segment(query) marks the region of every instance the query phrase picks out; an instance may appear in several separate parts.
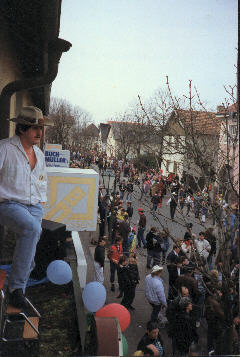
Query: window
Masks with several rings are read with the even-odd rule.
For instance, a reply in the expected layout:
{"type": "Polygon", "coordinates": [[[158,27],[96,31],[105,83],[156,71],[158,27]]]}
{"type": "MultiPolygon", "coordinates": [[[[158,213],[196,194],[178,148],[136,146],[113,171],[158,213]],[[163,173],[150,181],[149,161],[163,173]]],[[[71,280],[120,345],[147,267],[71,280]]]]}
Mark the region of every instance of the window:
{"type": "Polygon", "coordinates": [[[232,136],[230,137],[235,137],[237,134],[237,125],[229,125],[229,134],[232,136]]]}
{"type": "Polygon", "coordinates": [[[169,170],[170,161],[168,159],[166,162],[166,171],[170,171],[169,170]]]}
{"type": "Polygon", "coordinates": [[[177,170],[178,166],[177,162],[174,161],[173,170],[174,173],[177,174],[177,170]]]}
{"type": "Polygon", "coordinates": [[[168,172],[172,173],[173,171],[173,162],[169,162],[168,171],[168,172]]]}
{"type": "Polygon", "coordinates": [[[228,128],[228,144],[231,145],[237,138],[238,129],[237,125],[229,125],[228,128]]]}

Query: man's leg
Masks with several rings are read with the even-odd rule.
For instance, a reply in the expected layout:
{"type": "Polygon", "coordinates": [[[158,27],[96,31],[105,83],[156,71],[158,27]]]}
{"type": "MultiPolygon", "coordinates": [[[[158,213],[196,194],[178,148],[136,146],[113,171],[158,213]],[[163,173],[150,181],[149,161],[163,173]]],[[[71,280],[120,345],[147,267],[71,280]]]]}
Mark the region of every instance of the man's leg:
{"type": "Polygon", "coordinates": [[[212,270],[213,268],[213,261],[212,263],[213,259],[213,255],[211,254],[210,253],[207,259],[208,264],[209,268],[209,270],[212,270]]]}
{"type": "Polygon", "coordinates": [[[111,287],[111,291],[115,291],[114,281],[115,279],[115,271],[117,267],[117,265],[111,261],[110,262],[110,279],[111,287]]]}
{"type": "Polygon", "coordinates": [[[160,259],[161,261],[160,256],[160,252],[153,251],[153,265],[160,265],[160,259]]]}
{"type": "Polygon", "coordinates": [[[158,315],[161,309],[161,305],[157,305],[151,304],[153,308],[151,316],[151,321],[155,321],[158,320],[158,315]]]}
{"type": "Polygon", "coordinates": [[[147,268],[151,269],[151,263],[153,256],[153,251],[151,250],[147,250],[147,268]]]}
{"type": "Polygon", "coordinates": [[[146,248],[146,242],[144,236],[145,229],[141,229],[141,233],[140,234],[141,240],[143,244],[144,248],[146,248]]]}
{"type": "Polygon", "coordinates": [[[172,208],[172,217],[170,218],[174,219],[176,209],[176,205],[175,204],[172,208]]]}
{"type": "Polygon", "coordinates": [[[125,288],[124,290],[123,288],[123,298],[121,302],[121,305],[126,306],[124,307],[129,308],[130,305],[129,300],[129,290],[125,288]]]}
{"type": "Polygon", "coordinates": [[[136,288],[132,287],[128,289],[124,289],[124,295],[122,300],[121,305],[125,306],[128,309],[135,310],[131,305],[134,299],[135,295],[135,289],[136,288]]]}
{"type": "Polygon", "coordinates": [[[95,277],[94,275],[95,282],[96,281],[100,283],[103,284],[104,280],[103,266],[102,268],[99,263],[94,261],[95,275],[94,273],[95,277]]]}
{"type": "Polygon", "coordinates": [[[196,322],[200,322],[203,316],[203,310],[205,299],[205,294],[203,293],[202,292],[199,296],[197,304],[198,305],[196,311],[196,322]]]}
{"type": "Polygon", "coordinates": [[[129,291],[129,302],[130,308],[133,302],[135,297],[136,287],[131,287],[131,289],[129,291]]]}
{"type": "Polygon", "coordinates": [[[24,294],[29,275],[34,267],[34,258],[36,250],[36,246],[41,234],[41,224],[43,212],[42,207],[40,203],[34,206],[28,206],[12,201],[8,202],[4,202],[0,203],[0,223],[8,227],[14,232],[18,234],[18,238],[16,243],[9,281],[9,291],[11,292],[17,289],[22,289],[24,294]]]}
{"type": "Polygon", "coordinates": [[[153,216],[155,219],[156,216],[157,204],[153,204],[153,216]]]}
{"type": "Polygon", "coordinates": [[[137,236],[138,246],[139,247],[141,248],[141,237],[140,232],[141,228],[138,228],[137,236]]]}
{"type": "Polygon", "coordinates": [[[166,262],[166,251],[164,251],[166,250],[162,251],[162,264],[165,264],[166,262]]]}

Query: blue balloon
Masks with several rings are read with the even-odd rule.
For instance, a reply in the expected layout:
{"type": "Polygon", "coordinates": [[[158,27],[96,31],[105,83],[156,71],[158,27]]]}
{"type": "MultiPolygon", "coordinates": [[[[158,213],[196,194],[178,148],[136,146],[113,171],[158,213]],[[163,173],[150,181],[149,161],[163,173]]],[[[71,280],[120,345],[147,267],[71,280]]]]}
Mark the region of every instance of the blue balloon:
{"type": "Polygon", "coordinates": [[[83,302],[86,309],[92,312],[95,312],[102,308],[105,303],[106,299],[106,290],[104,286],[101,283],[97,282],[89,282],[85,287],[83,291],[82,296],[83,302]]]}
{"type": "Polygon", "coordinates": [[[65,284],[69,283],[72,279],[72,271],[69,265],[69,264],[64,261],[60,260],[54,260],[56,261],[52,261],[48,266],[47,271],[47,278],[53,283],[59,285],[65,284]]]}

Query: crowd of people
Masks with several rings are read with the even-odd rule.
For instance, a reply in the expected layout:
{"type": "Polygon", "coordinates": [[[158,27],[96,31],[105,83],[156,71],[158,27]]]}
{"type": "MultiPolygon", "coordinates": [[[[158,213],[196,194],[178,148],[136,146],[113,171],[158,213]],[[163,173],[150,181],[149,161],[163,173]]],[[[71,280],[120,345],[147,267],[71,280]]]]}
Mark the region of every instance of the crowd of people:
{"type": "MultiPolygon", "coordinates": [[[[239,310],[239,238],[238,203],[230,206],[221,194],[213,195],[211,185],[200,190],[191,188],[184,179],[172,173],[165,177],[161,169],[138,168],[131,162],[109,158],[94,151],[87,152],[83,155],[78,151],[73,153],[71,167],[90,167],[97,164],[100,174],[109,169],[114,170],[115,190],[111,193],[108,187],[100,186],[98,204],[99,222],[99,232],[98,241],[92,240],[96,246],[94,256],[95,280],[103,284],[105,277],[104,267],[106,258],[105,249],[107,243],[107,257],[110,263],[110,290],[115,293],[118,285],[118,296],[123,306],[130,311],[135,310],[134,303],[138,284],[143,279],[145,283],[145,296],[152,309],[146,332],[137,345],[135,355],[163,356],[165,351],[164,342],[159,329],[164,326],[172,343],[173,356],[180,357],[198,354],[201,348],[199,344],[199,328],[205,318],[207,323],[207,348],[209,355],[238,354],[240,317],[239,310]],[[181,220],[186,228],[185,234],[175,237],[161,221],[163,203],[170,205],[170,224],[180,223],[174,219],[177,211],[185,218],[181,220]],[[146,211],[141,207],[137,208],[138,222],[133,223],[134,211],[133,198],[135,190],[142,192],[139,202],[145,201],[150,204],[155,224],[148,229],[146,211]],[[139,253],[143,250],[147,256],[146,262],[147,276],[139,276],[139,253]],[[204,228],[197,234],[196,225],[186,221],[189,214],[196,224],[204,228]],[[168,271],[168,294],[161,276],[168,271]]],[[[8,282],[7,300],[16,309],[28,309],[29,303],[25,296],[27,282],[34,265],[34,257],[40,236],[44,205],[47,201],[47,175],[43,152],[38,148],[45,126],[52,126],[53,122],[44,116],[39,108],[31,106],[22,107],[18,117],[9,119],[16,123],[15,136],[0,141],[0,223],[16,233],[18,237],[8,282]]]]}
{"type": "Polygon", "coordinates": [[[172,349],[174,356],[187,356],[202,348],[198,345],[198,330],[204,317],[207,322],[207,347],[209,354],[221,354],[228,353],[226,339],[231,328],[233,338],[231,341],[234,353],[238,353],[239,307],[238,298],[239,248],[238,250],[239,235],[237,218],[238,214],[238,209],[237,205],[229,207],[220,194],[214,205],[210,205],[210,195],[211,187],[195,192],[176,176],[163,177],[161,171],[153,170],[140,171],[131,164],[109,160],[110,167],[115,162],[115,170],[120,172],[116,192],[103,194],[103,187],[100,187],[99,198],[99,242],[91,242],[97,244],[95,252],[95,277],[97,281],[104,283],[104,245],[109,242],[109,237],[105,236],[106,226],[112,243],[107,250],[107,256],[110,262],[110,289],[115,293],[118,284],[119,289],[117,298],[122,299],[121,304],[131,311],[136,309],[133,305],[137,286],[141,278],[145,280],[145,294],[152,310],[146,333],[138,344],[136,355],[149,355],[164,356],[164,345],[158,328],[164,322],[168,335],[172,340],[172,349]],[[145,199],[148,196],[153,218],[158,219],[163,203],[170,204],[170,217],[173,222],[177,209],[186,219],[191,214],[204,228],[198,235],[194,233],[194,227],[192,223],[186,223],[186,231],[183,237],[177,238],[172,236],[166,227],[159,228],[158,222],[146,232],[147,219],[143,208],[139,207],[137,211],[139,218],[136,224],[132,222],[133,212],[132,197],[137,185],[145,199]],[[139,252],[141,247],[147,251],[146,268],[150,270],[146,277],[140,277],[138,267],[139,252]],[[220,225],[228,238],[223,248],[219,243],[215,228],[216,224],[220,225]],[[166,294],[161,276],[165,265],[167,267],[168,275],[168,294],[166,294]],[[230,276],[226,276],[226,264],[230,270],[230,276]]]}

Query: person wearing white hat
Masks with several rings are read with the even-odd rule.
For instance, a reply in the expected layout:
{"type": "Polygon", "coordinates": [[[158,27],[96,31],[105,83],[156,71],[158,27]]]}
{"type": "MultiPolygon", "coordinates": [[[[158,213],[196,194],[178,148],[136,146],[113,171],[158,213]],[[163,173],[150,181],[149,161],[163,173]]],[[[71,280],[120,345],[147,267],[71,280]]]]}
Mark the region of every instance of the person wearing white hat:
{"type": "Polygon", "coordinates": [[[158,315],[162,307],[167,307],[167,303],[165,294],[164,289],[163,282],[161,278],[161,274],[164,268],[158,265],[154,265],[152,269],[151,273],[146,276],[145,281],[145,295],[148,301],[152,307],[153,308],[151,316],[151,321],[159,320],[158,319],[158,315]]]}
{"type": "Polygon", "coordinates": [[[6,226],[18,235],[8,285],[10,304],[18,308],[26,308],[25,291],[26,285],[30,274],[34,266],[34,259],[37,243],[40,237],[43,212],[42,204],[47,201],[46,193],[47,187],[47,179],[44,154],[36,145],[40,142],[44,126],[54,125],[50,119],[44,118],[42,112],[39,108],[32,106],[22,107],[19,115],[16,118],[8,119],[16,123],[15,136],[0,141],[0,224],[6,226]]]}

